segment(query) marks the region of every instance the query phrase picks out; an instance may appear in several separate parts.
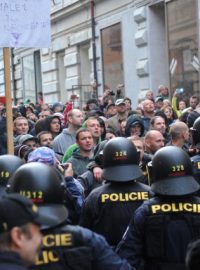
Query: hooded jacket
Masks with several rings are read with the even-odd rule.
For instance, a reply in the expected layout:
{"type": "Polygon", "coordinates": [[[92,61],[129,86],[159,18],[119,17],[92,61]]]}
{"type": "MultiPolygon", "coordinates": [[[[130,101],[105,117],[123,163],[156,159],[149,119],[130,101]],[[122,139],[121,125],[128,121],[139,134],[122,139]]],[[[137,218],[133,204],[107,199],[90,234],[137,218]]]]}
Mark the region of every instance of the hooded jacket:
{"type": "Polygon", "coordinates": [[[63,129],[62,133],[59,134],[54,140],[53,145],[53,149],[56,153],[60,153],[64,155],[64,154],[68,147],[75,143],[76,139],[75,138],[75,134],[73,134],[69,133],[67,128],[65,129],[63,129]]]}
{"type": "Polygon", "coordinates": [[[139,124],[141,127],[141,133],[140,137],[142,137],[144,134],[144,125],[141,117],[135,114],[133,114],[128,117],[125,129],[125,133],[126,137],[132,136],[131,135],[130,130],[132,129],[130,128],[136,124],[139,124]]]}
{"type": "Polygon", "coordinates": [[[78,149],[74,151],[71,158],[69,158],[67,162],[71,163],[72,165],[73,170],[74,174],[74,177],[77,178],[77,176],[81,175],[85,172],[87,171],[87,167],[88,163],[92,160],[88,157],[85,157],[80,154],[80,150],[78,149]]]}

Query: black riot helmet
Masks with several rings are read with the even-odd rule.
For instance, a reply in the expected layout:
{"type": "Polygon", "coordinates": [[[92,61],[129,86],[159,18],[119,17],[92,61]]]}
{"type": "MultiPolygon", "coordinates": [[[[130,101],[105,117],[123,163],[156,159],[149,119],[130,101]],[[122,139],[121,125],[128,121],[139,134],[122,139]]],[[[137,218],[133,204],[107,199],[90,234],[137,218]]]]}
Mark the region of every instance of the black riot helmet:
{"type": "Polygon", "coordinates": [[[199,148],[200,148],[200,117],[198,117],[195,121],[192,128],[190,128],[190,130],[192,134],[192,141],[193,145],[199,148]]]}
{"type": "Polygon", "coordinates": [[[1,155],[0,158],[0,193],[4,193],[5,192],[8,181],[12,176],[15,171],[22,165],[25,163],[19,157],[12,155],[7,154],[5,155],[1,155]]]}
{"type": "Polygon", "coordinates": [[[9,182],[8,187],[8,193],[18,193],[31,199],[38,207],[41,214],[45,216],[49,219],[51,219],[51,223],[44,229],[54,227],[66,221],[68,216],[68,212],[64,204],[64,200],[65,192],[63,179],[61,175],[52,167],[42,163],[38,162],[31,162],[33,163],[28,163],[20,167],[15,173],[12,178],[9,182]]]}
{"type": "Polygon", "coordinates": [[[199,190],[200,186],[196,181],[193,176],[193,169],[192,164],[188,155],[185,151],[178,147],[174,146],[167,146],[162,148],[156,152],[153,158],[152,163],[152,175],[151,179],[152,181],[151,188],[154,193],[162,195],[179,196],[191,194],[199,190]]]}
{"type": "Polygon", "coordinates": [[[118,182],[124,182],[132,180],[139,178],[142,174],[142,172],[139,167],[139,159],[140,155],[136,148],[132,142],[126,138],[120,137],[116,138],[114,138],[107,142],[107,143],[104,148],[103,153],[103,178],[109,181],[118,182]]]}

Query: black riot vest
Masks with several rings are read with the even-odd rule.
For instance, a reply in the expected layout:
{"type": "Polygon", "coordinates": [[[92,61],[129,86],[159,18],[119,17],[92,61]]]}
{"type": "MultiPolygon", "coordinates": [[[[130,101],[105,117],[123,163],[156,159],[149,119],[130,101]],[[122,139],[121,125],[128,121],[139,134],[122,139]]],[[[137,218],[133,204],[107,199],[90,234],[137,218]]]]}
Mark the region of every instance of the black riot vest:
{"type": "Polygon", "coordinates": [[[43,234],[43,247],[36,260],[36,264],[30,269],[53,270],[92,270],[92,249],[88,244],[87,246],[87,241],[81,228],[78,226],[67,225],[60,228],[48,231],[43,234]]]}
{"type": "Polygon", "coordinates": [[[178,198],[154,198],[148,203],[149,213],[146,217],[145,224],[145,237],[146,241],[145,248],[145,262],[144,269],[153,270],[185,270],[185,264],[184,264],[187,247],[190,242],[199,238],[200,236],[200,199],[197,197],[190,197],[189,201],[186,197],[178,198]]]}

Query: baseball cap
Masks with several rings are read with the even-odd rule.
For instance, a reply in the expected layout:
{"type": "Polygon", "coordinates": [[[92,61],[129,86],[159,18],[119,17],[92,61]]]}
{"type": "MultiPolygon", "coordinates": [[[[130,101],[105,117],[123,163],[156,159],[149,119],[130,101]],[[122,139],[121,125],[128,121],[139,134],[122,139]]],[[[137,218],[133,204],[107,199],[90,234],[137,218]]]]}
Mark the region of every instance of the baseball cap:
{"type": "Polygon", "coordinates": [[[124,100],[122,99],[117,99],[115,103],[116,107],[117,106],[121,104],[125,104],[124,100]]]}
{"type": "Polygon", "coordinates": [[[111,103],[107,105],[106,110],[108,110],[111,106],[115,106],[115,104],[113,103],[111,103]]]}
{"type": "Polygon", "coordinates": [[[24,134],[26,135],[21,135],[19,139],[19,145],[21,145],[27,141],[29,140],[33,140],[37,142],[37,138],[33,136],[30,134],[24,134]]]}
{"type": "Polygon", "coordinates": [[[155,102],[162,101],[163,101],[163,97],[159,96],[158,96],[155,98],[155,102]]]}
{"type": "Polygon", "coordinates": [[[48,226],[51,221],[51,219],[45,215],[41,215],[38,209],[38,208],[32,201],[25,197],[19,194],[13,193],[14,194],[10,194],[2,196],[0,200],[0,233],[2,233],[10,230],[14,227],[17,227],[22,226],[28,223],[34,223],[39,225],[40,226],[48,226]]]}
{"type": "Polygon", "coordinates": [[[50,165],[54,165],[56,161],[55,152],[51,149],[47,147],[43,146],[44,147],[39,147],[33,151],[28,155],[28,162],[39,162],[50,165]]]}

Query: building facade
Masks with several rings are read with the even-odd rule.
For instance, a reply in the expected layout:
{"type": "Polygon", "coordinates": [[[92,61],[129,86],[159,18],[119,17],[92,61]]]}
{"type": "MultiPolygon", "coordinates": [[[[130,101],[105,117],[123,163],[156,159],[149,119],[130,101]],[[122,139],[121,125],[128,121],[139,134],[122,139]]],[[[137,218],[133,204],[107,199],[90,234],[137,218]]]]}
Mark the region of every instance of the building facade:
{"type": "MultiPolygon", "coordinates": [[[[86,100],[97,94],[101,96],[105,88],[109,88],[115,92],[119,84],[124,95],[131,98],[135,107],[139,100],[143,99],[147,90],[152,89],[156,95],[159,84],[166,85],[172,93],[176,88],[184,88],[186,97],[195,94],[199,96],[199,44],[200,0],[96,0],[92,1],[86,0],[52,0],[51,16],[52,36],[52,48],[34,49],[13,49],[13,95],[17,100],[30,98],[34,103],[37,99],[39,91],[43,93],[44,101],[50,103],[57,101],[65,102],[74,96],[76,105],[82,106],[86,100]]],[[[0,58],[0,96],[4,93],[2,52],[0,58]]]]}

